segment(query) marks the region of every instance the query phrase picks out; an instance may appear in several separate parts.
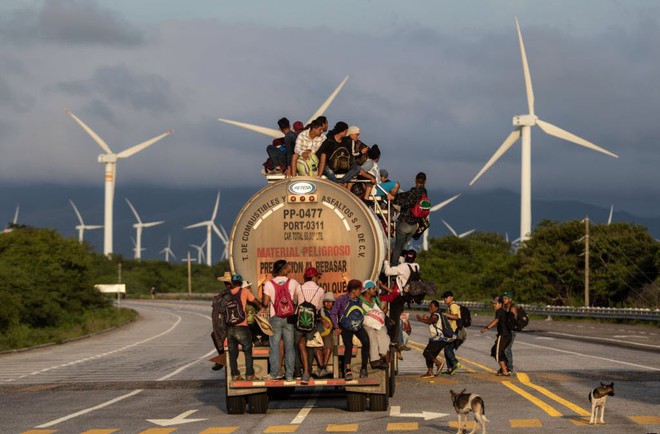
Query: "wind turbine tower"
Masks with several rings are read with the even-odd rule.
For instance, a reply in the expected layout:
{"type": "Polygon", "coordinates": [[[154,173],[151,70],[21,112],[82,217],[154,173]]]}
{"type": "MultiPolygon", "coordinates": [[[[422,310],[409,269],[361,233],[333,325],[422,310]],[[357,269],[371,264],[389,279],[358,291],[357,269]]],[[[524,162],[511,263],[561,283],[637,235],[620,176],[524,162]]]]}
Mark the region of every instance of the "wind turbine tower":
{"type": "Polygon", "coordinates": [[[496,151],[491,158],[469,184],[471,186],[522,136],[521,169],[521,198],[520,239],[522,243],[530,238],[532,221],[531,214],[531,127],[537,126],[547,134],[602,153],[618,159],[618,156],[590,142],[538,118],[534,110],[534,96],[528,63],[518,19],[515,18],[519,41],[529,113],[513,117],[513,124],[515,128],[496,151]]]}
{"type": "Polygon", "coordinates": [[[171,248],[171,235],[168,235],[168,243],[166,247],[158,253],[162,254],[165,253],[165,261],[169,263],[169,257],[170,255],[175,259],[173,260],[177,260],[177,259],[174,253],[171,248]]]}
{"type": "Polygon", "coordinates": [[[139,215],[134,207],[131,202],[127,199],[125,199],[131,210],[136,218],[137,222],[133,226],[136,230],[135,252],[134,259],[139,260],[141,259],[141,254],[142,250],[141,245],[141,240],[143,229],[146,228],[156,226],[164,223],[164,221],[152,222],[143,223],[139,215]]]}
{"type": "MultiPolygon", "coordinates": [[[[94,131],[68,109],[64,111],[73,118],[104,151],[98,158],[98,162],[105,165],[105,199],[104,222],[104,254],[109,255],[113,253],[113,210],[114,194],[116,179],[116,164],[118,159],[127,158],[141,151],[160,140],[172,134],[175,130],[170,130],[160,135],[127,149],[117,154],[113,153],[105,141],[98,136],[94,131]]],[[[137,252],[141,251],[138,248],[137,252]]]]}
{"type": "Polygon", "coordinates": [[[85,225],[81,214],[72,200],[69,201],[74,210],[80,224],[74,227],[78,230],[79,242],[82,243],[84,236],[84,232],[86,229],[89,230],[98,229],[104,227],[101,225],[85,225]]]}

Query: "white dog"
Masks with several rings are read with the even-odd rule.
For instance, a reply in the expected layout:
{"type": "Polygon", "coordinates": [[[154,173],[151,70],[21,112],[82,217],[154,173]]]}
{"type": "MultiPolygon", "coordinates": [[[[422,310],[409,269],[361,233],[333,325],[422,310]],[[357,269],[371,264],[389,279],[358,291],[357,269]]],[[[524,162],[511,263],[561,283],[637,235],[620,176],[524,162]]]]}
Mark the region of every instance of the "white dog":
{"type": "Polygon", "coordinates": [[[597,387],[590,392],[589,396],[589,400],[592,405],[590,424],[599,423],[604,424],[604,414],[606,401],[608,396],[614,396],[614,383],[607,385],[601,382],[599,387],[597,387]],[[600,407],[600,419],[598,422],[598,410],[600,407]]]}
{"type": "Polygon", "coordinates": [[[465,431],[463,427],[467,425],[468,416],[470,411],[472,411],[476,422],[474,427],[470,434],[474,434],[478,427],[482,427],[482,434],[486,434],[486,422],[489,422],[485,415],[485,407],[483,399],[477,394],[464,393],[466,389],[463,389],[460,393],[456,393],[452,390],[450,390],[453,405],[457,413],[458,421],[458,429],[457,433],[460,434],[465,431]],[[463,425],[462,419],[462,415],[465,415],[465,425],[463,425]]]}

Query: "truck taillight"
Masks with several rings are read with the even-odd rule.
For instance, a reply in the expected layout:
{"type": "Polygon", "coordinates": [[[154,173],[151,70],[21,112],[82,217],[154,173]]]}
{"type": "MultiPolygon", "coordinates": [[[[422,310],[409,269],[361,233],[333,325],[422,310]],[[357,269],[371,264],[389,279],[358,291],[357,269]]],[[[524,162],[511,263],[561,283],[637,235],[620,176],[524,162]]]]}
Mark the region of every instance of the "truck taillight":
{"type": "Polygon", "coordinates": [[[288,202],[291,203],[304,203],[309,202],[313,203],[318,201],[318,198],[316,194],[311,194],[309,195],[292,195],[288,196],[288,202]]]}

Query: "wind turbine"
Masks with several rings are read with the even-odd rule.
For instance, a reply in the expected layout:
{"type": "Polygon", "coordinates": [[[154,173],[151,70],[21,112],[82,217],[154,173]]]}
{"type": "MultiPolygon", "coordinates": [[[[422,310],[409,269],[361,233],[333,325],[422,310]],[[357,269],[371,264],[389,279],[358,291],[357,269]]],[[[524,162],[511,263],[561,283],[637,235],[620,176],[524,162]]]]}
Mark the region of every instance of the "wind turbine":
{"type": "Polygon", "coordinates": [[[127,199],[125,199],[136,218],[137,223],[132,225],[136,229],[136,233],[135,254],[134,259],[139,260],[141,259],[141,241],[142,233],[143,229],[156,226],[164,223],[164,221],[152,222],[143,223],[139,215],[134,207],[131,202],[127,199]]]}
{"type": "MultiPolygon", "coordinates": [[[[458,194],[438,204],[431,207],[430,213],[435,212],[441,209],[452,202],[458,198],[462,194],[458,194]]],[[[429,231],[428,229],[423,233],[423,237],[422,250],[424,251],[428,251],[429,247],[428,235],[429,231]]],[[[430,214],[429,215],[429,222],[430,220],[430,214]]]]}
{"type": "Polygon", "coordinates": [[[613,205],[612,203],[611,208],[609,213],[608,222],[607,220],[607,225],[608,227],[611,223],[613,218],[613,205]]]}
{"type": "Polygon", "coordinates": [[[158,253],[162,254],[165,253],[165,261],[169,263],[169,257],[171,254],[175,261],[177,259],[174,253],[171,249],[171,235],[168,235],[168,243],[166,247],[158,253]]]}
{"type": "Polygon", "coordinates": [[[77,208],[71,198],[69,201],[74,210],[80,224],[74,227],[78,230],[79,242],[82,243],[84,236],[84,232],[86,229],[90,230],[102,228],[102,225],[85,225],[81,214],[77,208]]]}
{"type": "Polygon", "coordinates": [[[521,170],[521,206],[520,239],[522,243],[530,238],[531,229],[531,127],[537,125],[545,133],[587,148],[618,158],[618,156],[590,142],[538,118],[534,111],[534,96],[527,58],[518,19],[516,17],[516,24],[519,40],[529,113],[512,117],[515,128],[480,171],[472,180],[469,185],[472,186],[522,135],[521,170]]]}
{"type": "Polygon", "coordinates": [[[20,204],[17,204],[17,206],[15,212],[14,217],[11,223],[7,225],[3,232],[6,233],[12,232],[14,227],[17,226],[18,222],[18,218],[20,209],[20,204]]]}
{"type": "Polygon", "coordinates": [[[198,253],[197,259],[197,263],[200,264],[204,261],[204,255],[203,251],[207,241],[206,240],[200,245],[189,244],[189,245],[197,250],[197,255],[198,253]]]}
{"type": "Polygon", "coordinates": [[[212,232],[213,230],[224,243],[225,239],[222,233],[218,228],[215,223],[215,219],[217,215],[219,204],[220,192],[218,192],[213,212],[210,220],[208,220],[194,224],[184,227],[184,229],[190,229],[198,227],[206,227],[207,229],[206,247],[207,251],[206,256],[207,265],[210,266],[212,265],[212,250],[211,246],[212,242],[212,232]]]}
{"type": "Polygon", "coordinates": [[[130,236],[132,243],[133,247],[134,257],[139,254],[136,252],[140,251],[139,252],[145,251],[148,249],[142,247],[138,250],[135,238],[131,237],[130,236]]]}
{"type": "Polygon", "coordinates": [[[105,141],[98,136],[94,131],[68,109],[64,111],[71,116],[103,150],[104,154],[99,155],[98,162],[105,165],[105,190],[104,225],[104,255],[110,255],[113,251],[113,210],[114,194],[116,179],[116,164],[118,159],[127,158],[139,152],[174,132],[174,130],[169,130],[165,133],[148,140],[125,150],[117,154],[113,153],[105,141]]]}
{"type": "Polygon", "coordinates": [[[472,229],[468,231],[458,234],[451,225],[444,220],[442,220],[443,224],[447,227],[454,236],[458,238],[463,238],[469,235],[474,232],[475,232],[476,229],[472,229]]]}
{"type": "MultiPolygon", "coordinates": [[[[264,127],[242,122],[240,122],[219,118],[219,121],[223,122],[266,135],[271,137],[278,138],[285,136],[279,129],[264,127]]],[[[307,124],[323,114],[328,107],[333,101],[339,92],[348,80],[349,76],[346,76],[338,86],[317,110],[306,123],[307,124]]]]}

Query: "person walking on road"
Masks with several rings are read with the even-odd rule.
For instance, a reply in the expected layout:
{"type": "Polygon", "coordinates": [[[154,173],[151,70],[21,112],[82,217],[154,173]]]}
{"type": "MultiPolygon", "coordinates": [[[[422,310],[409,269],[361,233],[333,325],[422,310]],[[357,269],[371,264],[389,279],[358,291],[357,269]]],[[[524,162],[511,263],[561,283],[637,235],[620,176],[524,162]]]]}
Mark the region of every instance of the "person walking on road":
{"type": "MultiPolygon", "coordinates": [[[[460,312],[460,307],[454,300],[454,294],[450,291],[445,291],[442,296],[443,299],[448,308],[448,312],[442,312],[442,315],[449,321],[447,321],[452,333],[456,335],[458,331],[458,325],[457,320],[461,319],[460,312]]],[[[456,357],[455,352],[459,340],[454,340],[445,347],[444,352],[447,365],[447,374],[452,375],[462,366],[456,357]]]]}
{"type": "Polygon", "coordinates": [[[428,325],[430,334],[429,341],[423,352],[423,355],[426,361],[427,371],[421,378],[426,379],[432,378],[439,375],[445,363],[437,359],[440,352],[447,347],[448,343],[442,331],[441,317],[439,311],[439,302],[433,299],[429,304],[428,310],[430,315],[422,315],[416,314],[416,319],[428,325]],[[436,373],[432,372],[434,364],[437,368],[436,373]]]}
{"type": "Polygon", "coordinates": [[[497,374],[499,376],[511,376],[507,368],[507,361],[505,353],[505,349],[510,342],[511,336],[510,330],[506,326],[506,313],[503,307],[503,298],[498,296],[493,299],[492,304],[495,311],[495,318],[485,327],[481,331],[483,334],[493,327],[497,327],[497,338],[491,350],[491,356],[495,358],[499,365],[500,369],[497,374]]]}
{"type": "MultiPolygon", "coordinates": [[[[516,306],[513,302],[511,292],[504,292],[502,297],[503,301],[503,306],[505,311],[509,317],[517,318],[518,310],[516,306]]],[[[516,335],[516,331],[510,330],[511,335],[511,339],[509,345],[505,349],[507,369],[509,373],[513,373],[513,359],[512,348],[516,335]]]]}

